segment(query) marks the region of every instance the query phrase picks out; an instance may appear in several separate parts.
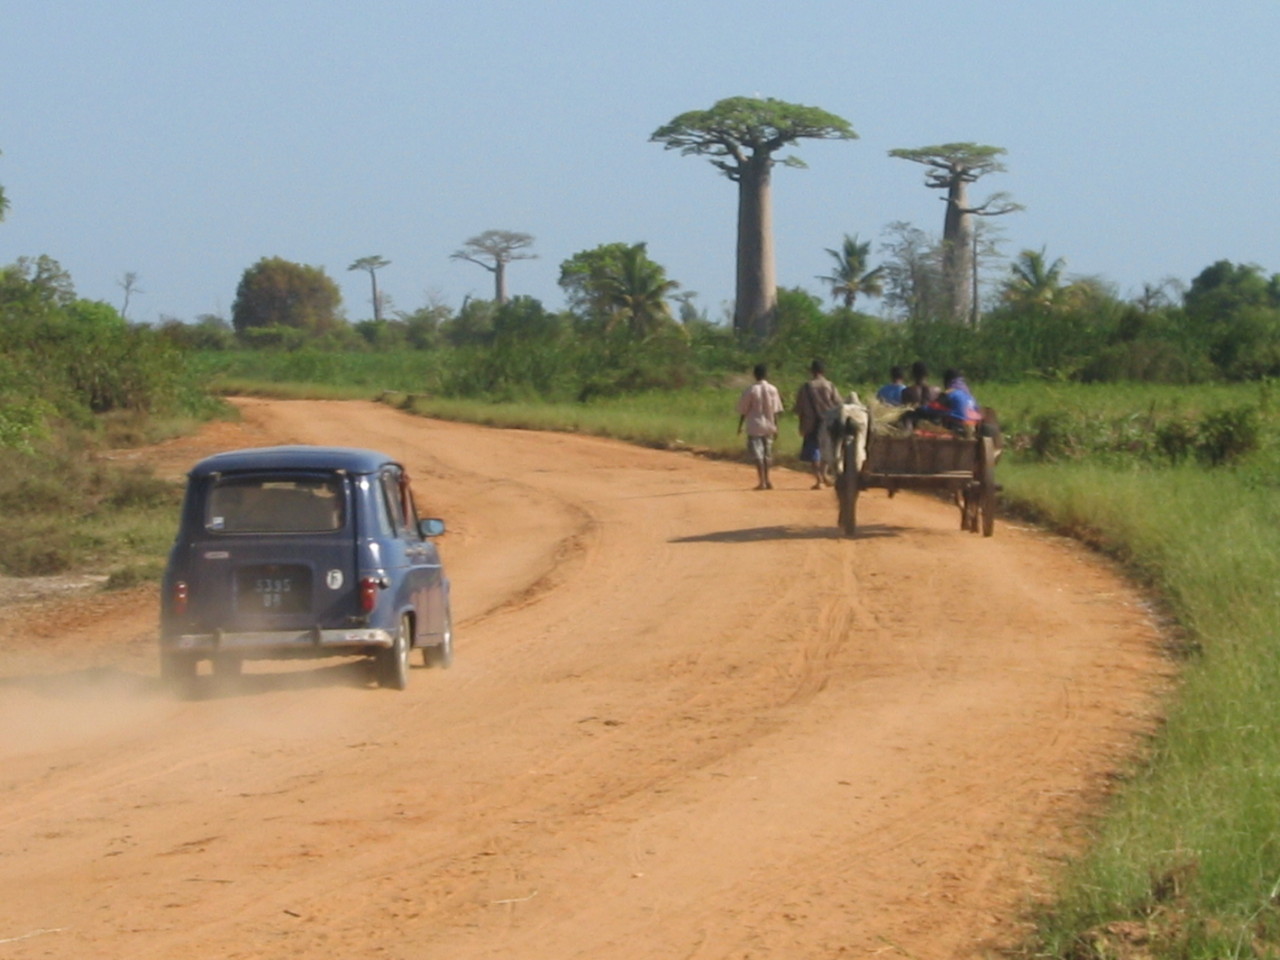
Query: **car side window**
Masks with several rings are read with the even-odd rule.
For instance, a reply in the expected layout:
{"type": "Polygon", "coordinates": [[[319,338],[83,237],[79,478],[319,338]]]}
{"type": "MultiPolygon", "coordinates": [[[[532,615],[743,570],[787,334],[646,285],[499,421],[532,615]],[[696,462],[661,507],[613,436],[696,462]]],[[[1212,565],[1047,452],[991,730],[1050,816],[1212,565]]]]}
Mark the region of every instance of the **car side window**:
{"type": "Polygon", "coordinates": [[[397,536],[402,536],[407,524],[398,479],[398,472],[391,470],[386,470],[380,476],[380,488],[385,509],[391,520],[393,533],[397,536]]]}
{"type": "Polygon", "coordinates": [[[408,530],[415,537],[419,537],[419,519],[408,475],[402,473],[400,479],[400,491],[408,530]]]}

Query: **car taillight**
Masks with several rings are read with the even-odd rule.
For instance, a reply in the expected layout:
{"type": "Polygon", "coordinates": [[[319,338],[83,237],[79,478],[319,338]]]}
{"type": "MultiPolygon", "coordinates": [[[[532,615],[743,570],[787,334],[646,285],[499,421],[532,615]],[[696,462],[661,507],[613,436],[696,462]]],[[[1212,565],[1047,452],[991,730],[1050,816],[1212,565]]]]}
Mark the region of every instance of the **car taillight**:
{"type": "Polygon", "coordinates": [[[183,581],[176,581],[173,586],[172,601],[173,610],[176,615],[182,616],[187,613],[189,598],[189,592],[187,583],[183,581]]]}
{"type": "Polygon", "coordinates": [[[360,605],[363,612],[368,613],[372,611],[376,604],[378,592],[381,586],[381,578],[369,577],[363,577],[360,581],[360,605]]]}

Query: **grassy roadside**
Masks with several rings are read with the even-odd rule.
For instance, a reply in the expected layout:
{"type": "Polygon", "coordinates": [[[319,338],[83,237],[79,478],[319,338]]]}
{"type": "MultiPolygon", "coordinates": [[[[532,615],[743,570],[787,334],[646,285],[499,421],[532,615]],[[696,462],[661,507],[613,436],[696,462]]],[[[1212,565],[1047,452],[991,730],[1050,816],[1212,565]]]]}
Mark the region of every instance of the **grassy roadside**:
{"type": "Polygon", "coordinates": [[[1107,817],[1099,823],[1091,853],[1071,869],[1057,905],[1042,917],[1040,955],[1075,958],[1164,957],[1275,957],[1280,949],[1280,806],[1276,789],[1280,774],[1280,753],[1274,733],[1280,723],[1280,679],[1276,643],[1280,635],[1280,505],[1274,480],[1263,482],[1251,471],[1211,471],[1189,466],[1163,471],[1138,471],[1075,465],[1027,465],[1005,472],[1009,493],[1057,527],[1083,535],[1123,559],[1134,572],[1159,590],[1183,631],[1188,650],[1181,688],[1148,764],[1123,787],[1107,817]]]}
{"type": "Polygon", "coordinates": [[[182,486],[156,477],[150,468],[130,457],[129,449],[192,432],[199,424],[199,418],[151,418],[139,415],[103,416],[93,431],[64,424],[62,429],[25,448],[5,451],[5,470],[0,473],[0,535],[6,547],[0,554],[0,576],[33,577],[66,574],[91,574],[105,577],[108,587],[124,587],[159,578],[175,531],[182,486]]]}

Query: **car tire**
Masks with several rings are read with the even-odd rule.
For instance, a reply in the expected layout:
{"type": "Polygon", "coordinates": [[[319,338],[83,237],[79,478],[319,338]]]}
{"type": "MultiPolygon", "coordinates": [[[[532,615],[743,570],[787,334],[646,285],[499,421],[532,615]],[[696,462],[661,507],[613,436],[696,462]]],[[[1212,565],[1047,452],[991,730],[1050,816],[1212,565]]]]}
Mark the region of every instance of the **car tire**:
{"type": "Polygon", "coordinates": [[[446,607],[444,627],[440,643],[423,647],[423,657],[424,665],[428,667],[449,668],[453,662],[453,630],[451,608],[446,607]]]}
{"type": "Polygon", "coordinates": [[[387,689],[403,690],[407,687],[409,667],[408,661],[411,631],[411,623],[408,614],[401,616],[398,629],[391,646],[375,654],[375,665],[378,685],[387,689]]]}
{"type": "Polygon", "coordinates": [[[163,650],[160,655],[160,682],[182,697],[190,697],[194,694],[197,677],[197,660],[188,655],[163,650]]]}

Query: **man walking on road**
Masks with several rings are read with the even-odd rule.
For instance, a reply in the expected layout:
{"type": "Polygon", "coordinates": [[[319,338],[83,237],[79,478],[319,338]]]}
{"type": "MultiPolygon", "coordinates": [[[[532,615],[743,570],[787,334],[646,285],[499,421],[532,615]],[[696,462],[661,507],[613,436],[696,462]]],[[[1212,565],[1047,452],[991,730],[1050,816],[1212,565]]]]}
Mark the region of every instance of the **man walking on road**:
{"type": "Polygon", "coordinates": [[[795,407],[799,420],[799,427],[802,440],[800,459],[811,464],[814,477],[813,489],[820,489],[824,482],[828,484],[832,482],[822,461],[819,432],[822,425],[822,417],[825,412],[841,405],[841,399],[836,388],[825,376],[825,365],[822,360],[814,359],[810,366],[811,378],[802,385],[797,394],[795,407]]]}
{"type": "Polygon", "coordinates": [[[773,489],[769,474],[772,457],[773,440],[777,433],[777,418],[784,411],[777,388],[767,381],[767,367],[763,364],[757,364],[753,371],[756,381],[741,394],[736,408],[739,415],[738,433],[742,433],[745,424],[747,436],[747,451],[757,468],[758,478],[757,490],[773,489]]]}

